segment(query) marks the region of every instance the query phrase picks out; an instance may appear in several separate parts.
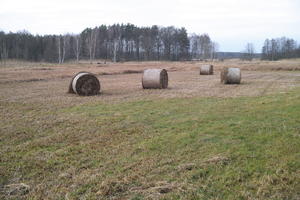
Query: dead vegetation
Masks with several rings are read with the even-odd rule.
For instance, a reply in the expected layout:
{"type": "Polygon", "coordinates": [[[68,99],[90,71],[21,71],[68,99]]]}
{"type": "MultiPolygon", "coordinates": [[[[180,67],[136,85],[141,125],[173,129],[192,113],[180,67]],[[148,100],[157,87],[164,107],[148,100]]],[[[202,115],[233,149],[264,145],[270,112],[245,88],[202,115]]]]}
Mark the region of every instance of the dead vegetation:
{"type": "Polygon", "coordinates": [[[5,84],[12,83],[22,83],[31,82],[46,81],[45,79],[35,78],[31,78],[33,79],[18,80],[14,80],[4,81],[0,82],[1,83],[5,84]]]}
{"type": "MultiPolygon", "coordinates": [[[[214,63],[214,75],[198,77],[200,62],[143,62],[139,63],[131,62],[118,64],[108,63],[106,67],[100,68],[96,65],[80,64],[66,64],[61,66],[53,64],[42,66],[53,70],[35,70],[40,64],[28,66],[19,64],[10,67],[0,68],[1,72],[0,76],[1,92],[0,97],[2,101],[43,102],[51,102],[62,105],[70,105],[98,100],[105,101],[115,101],[135,99],[151,98],[196,97],[194,96],[213,97],[256,96],[271,93],[275,91],[279,91],[283,92],[287,89],[299,85],[299,74],[292,71],[275,71],[273,67],[281,66],[285,66],[284,61],[280,62],[254,62],[226,61],[214,63]],[[88,71],[92,73],[97,74],[97,78],[101,80],[101,99],[98,97],[89,97],[82,100],[66,94],[66,88],[74,74],[80,71],[88,71]],[[142,76],[141,72],[148,67],[155,68],[165,68],[169,74],[169,89],[162,91],[164,92],[151,90],[143,91],[141,81],[142,76]],[[223,66],[240,66],[243,73],[243,80],[242,84],[238,86],[232,85],[225,86],[220,83],[220,71],[223,66]]],[[[300,67],[298,61],[287,61],[286,64],[287,69],[300,67]]]]}
{"type": "MultiPolygon", "coordinates": [[[[300,176],[293,174],[293,154],[287,154],[297,142],[292,136],[297,137],[297,119],[290,116],[294,113],[297,117],[297,106],[287,108],[289,112],[282,111],[285,107],[298,100],[298,96],[289,97],[273,105],[274,109],[267,110],[272,103],[276,102],[277,97],[265,97],[265,95],[277,93],[289,94],[291,89],[300,86],[300,71],[272,70],[276,62],[265,63],[268,69],[258,70],[249,62],[236,63],[232,61],[232,66],[241,66],[243,73],[243,82],[239,85],[224,85],[220,83],[220,67],[231,65],[231,62],[215,63],[215,74],[210,76],[199,76],[199,62],[154,62],[110,64],[105,67],[80,64],[42,66],[54,70],[34,70],[41,66],[12,67],[0,68],[0,101],[1,113],[4,117],[1,121],[1,155],[0,176],[4,177],[1,187],[0,198],[10,196],[15,199],[46,199],[171,199],[178,194],[183,199],[222,199],[221,195],[237,194],[243,199],[282,199],[291,194],[292,198],[300,176]],[[65,92],[73,75],[80,71],[92,71],[100,79],[103,90],[101,96],[81,97],[65,92]],[[170,79],[168,90],[142,90],[141,73],[148,66],[166,68],[170,79]],[[284,158],[283,162],[292,166],[289,170],[287,166],[277,167],[278,158],[284,158]],[[256,167],[258,171],[243,168],[250,162],[256,167]],[[249,152],[258,158],[247,158],[249,152]],[[199,196],[193,196],[196,189],[200,192],[199,196]],[[282,170],[271,173],[274,168],[282,170]],[[272,129],[276,129],[274,134],[270,135],[272,129]],[[238,148],[239,154],[233,155],[238,148]],[[20,181],[27,186],[19,185],[20,181]],[[278,119],[286,119],[278,123],[278,119]],[[290,129],[291,135],[286,134],[290,129]],[[282,137],[277,140],[273,137],[282,137]]],[[[296,62],[286,67],[300,65],[296,62]]]]}
{"type": "Polygon", "coordinates": [[[143,72],[143,70],[123,70],[125,71],[122,71],[118,72],[120,71],[112,72],[101,72],[97,74],[99,75],[113,75],[128,74],[138,74],[143,72]]]}
{"type": "Polygon", "coordinates": [[[187,190],[187,188],[181,184],[177,183],[174,182],[170,183],[166,181],[161,181],[159,182],[153,183],[149,183],[143,186],[139,187],[134,187],[130,189],[130,192],[137,194],[142,194],[145,198],[146,199],[151,199],[156,200],[154,199],[159,199],[165,194],[172,192],[176,192],[183,191],[187,190]]]}
{"type": "Polygon", "coordinates": [[[219,155],[215,155],[217,156],[214,156],[210,158],[203,162],[206,164],[225,164],[229,162],[230,161],[228,157],[223,156],[219,155]]]}
{"type": "MultiPolygon", "coordinates": [[[[5,83],[2,81],[11,81],[20,80],[22,81],[36,79],[53,80],[66,77],[71,77],[80,71],[87,71],[99,75],[111,75],[130,74],[141,73],[148,68],[154,68],[165,69],[169,72],[182,71],[194,71],[199,70],[199,66],[208,64],[204,62],[191,62],[193,61],[185,62],[136,62],[112,63],[102,64],[100,68],[98,64],[78,63],[80,64],[72,63],[67,63],[63,65],[44,63],[14,62],[15,61],[10,61],[5,68],[0,66],[1,73],[0,78],[0,83],[5,83]]],[[[237,60],[227,60],[223,62],[211,62],[214,66],[214,70],[219,74],[223,67],[236,67],[241,68],[242,71],[296,71],[300,70],[300,62],[299,58],[294,60],[270,61],[254,61],[250,62],[237,60]]]]}
{"type": "Polygon", "coordinates": [[[3,188],[0,188],[0,196],[1,198],[1,194],[9,198],[22,198],[22,197],[30,192],[30,186],[26,184],[22,183],[17,183],[19,184],[11,184],[3,186],[3,188]]]}
{"type": "Polygon", "coordinates": [[[188,171],[193,169],[196,168],[196,164],[194,163],[184,163],[186,164],[182,164],[178,166],[178,170],[180,171],[184,171],[188,170],[188,171]]]}

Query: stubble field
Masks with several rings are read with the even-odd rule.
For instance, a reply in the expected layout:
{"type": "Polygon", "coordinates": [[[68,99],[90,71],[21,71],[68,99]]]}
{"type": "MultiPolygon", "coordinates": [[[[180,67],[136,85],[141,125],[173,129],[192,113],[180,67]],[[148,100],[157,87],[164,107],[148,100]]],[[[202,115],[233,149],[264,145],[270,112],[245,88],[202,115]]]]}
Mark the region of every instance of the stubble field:
{"type": "Polygon", "coordinates": [[[42,63],[29,63],[10,61],[0,67],[0,106],[1,110],[0,133],[0,197],[6,199],[300,199],[300,139],[300,60],[287,60],[274,62],[229,60],[224,62],[213,62],[215,73],[209,76],[199,76],[200,62],[135,62],[98,64],[78,63],[68,63],[61,65],[42,63]],[[80,71],[88,71],[96,74],[101,83],[101,94],[97,96],[81,97],[67,93],[69,82],[74,74],[80,71]],[[141,83],[142,71],[147,68],[166,68],[169,74],[169,88],[164,90],[143,90],[141,83]],[[224,85],[220,83],[220,69],[224,67],[240,67],[242,71],[242,85],[224,85]],[[19,185],[24,182],[28,188],[19,185]]]}

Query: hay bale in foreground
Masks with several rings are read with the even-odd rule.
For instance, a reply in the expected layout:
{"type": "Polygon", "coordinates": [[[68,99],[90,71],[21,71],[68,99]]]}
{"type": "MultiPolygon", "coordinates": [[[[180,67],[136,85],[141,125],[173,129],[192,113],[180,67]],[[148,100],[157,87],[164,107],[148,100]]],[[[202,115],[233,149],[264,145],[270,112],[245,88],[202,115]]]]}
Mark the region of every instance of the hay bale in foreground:
{"type": "Polygon", "coordinates": [[[99,94],[100,90],[100,83],[96,76],[94,74],[87,72],[80,72],[76,74],[72,79],[69,86],[69,93],[74,93],[83,96],[88,96],[95,95],[99,94]]]}
{"type": "Polygon", "coordinates": [[[200,68],[200,75],[213,75],[213,65],[202,65],[200,68]]]}
{"type": "Polygon", "coordinates": [[[164,89],[168,87],[168,74],[166,70],[164,69],[146,69],[143,74],[142,81],[142,85],[144,89],[164,89]]]}
{"type": "Polygon", "coordinates": [[[241,80],[241,72],[240,68],[223,68],[223,70],[221,72],[221,83],[228,84],[240,84],[241,80]]]}

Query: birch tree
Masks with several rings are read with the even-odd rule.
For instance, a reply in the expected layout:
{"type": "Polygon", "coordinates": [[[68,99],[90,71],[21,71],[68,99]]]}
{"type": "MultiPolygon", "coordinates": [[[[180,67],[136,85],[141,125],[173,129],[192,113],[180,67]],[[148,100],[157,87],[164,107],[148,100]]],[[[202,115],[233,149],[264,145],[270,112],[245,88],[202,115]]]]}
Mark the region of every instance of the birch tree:
{"type": "Polygon", "coordinates": [[[95,57],[96,48],[97,44],[97,35],[98,31],[97,30],[99,29],[95,28],[90,30],[89,29],[89,33],[87,38],[87,42],[89,57],[90,62],[92,65],[92,61],[95,57]]]}
{"type": "Polygon", "coordinates": [[[63,39],[62,52],[62,58],[61,63],[64,63],[66,54],[67,45],[69,42],[69,36],[67,35],[65,35],[61,38],[63,39]]]}
{"type": "Polygon", "coordinates": [[[73,47],[73,50],[76,58],[76,62],[79,62],[79,59],[81,47],[81,37],[80,35],[76,35],[74,36],[75,42],[75,43],[73,47]]]}
{"type": "Polygon", "coordinates": [[[57,37],[57,41],[58,55],[58,63],[60,64],[64,63],[66,55],[66,50],[67,52],[70,36],[68,35],[61,36],[61,35],[57,37]]]}
{"type": "Polygon", "coordinates": [[[114,39],[113,44],[113,62],[117,62],[117,53],[119,44],[119,40],[121,39],[118,38],[116,39],[114,39]]]}
{"type": "Polygon", "coordinates": [[[58,43],[57,41],[58,45],[57,43],[58,51],[58,63],[61,64],[61,36],[58,36],[57,39],[58,43]]]}

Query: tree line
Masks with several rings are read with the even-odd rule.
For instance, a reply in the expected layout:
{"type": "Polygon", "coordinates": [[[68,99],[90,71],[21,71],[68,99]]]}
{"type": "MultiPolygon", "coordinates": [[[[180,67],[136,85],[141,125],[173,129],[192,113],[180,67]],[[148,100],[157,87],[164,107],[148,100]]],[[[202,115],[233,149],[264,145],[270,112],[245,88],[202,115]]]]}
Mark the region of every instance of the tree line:
{"type": "MultiPolygon", "coordinates": [[[[263,60],[271,60],[271,61],[283,59],[295,58],[299,58],[300,56],[300,45],[298,46],[296,41],[294,39],[283,37],[280,38],[266,39],[262,48],[262,52],[259,57],[263,60]]],[[[254,46],[252,43],[247,43],[244,50],[241,53],[240,59],[245,60],[251,61],[253,58],[257,58],[258,54],[255,53],[254,46]]]]}
{"type": "Polygon", "coordinates": [[[0,32],[0,59],[19,59],[31,61],[41,61],[62,63],[68,60],[90,59],[91,63],[93,59],[101,59],[110,60],[115,62],[122,61],[135,61],[164,60],[175,61],[195,59],[214,59],[219,46],[209,38],[209,34],[204,34],[200,35],[196,34],[188,35],[185,28],[177,28],[172,26],[168,27],[160,27],[155,25],[150,27],[138,27],[132,24],[115,24],[110,26],[103,25],[93,28],[87,28],[79,34],[49,35],[33,35],[26,31],[14,33],[8,33],[0,32]]]}
{"type": "Polygon", "coordinates": [[[262,48],[262,53],[261,58],[264,60],[275,60],[293,58],[299,58],[300,56],[300,46],[297,45],[297,43],[294,39],[283,37],[280,38],[266,39],[262,48]]]}

